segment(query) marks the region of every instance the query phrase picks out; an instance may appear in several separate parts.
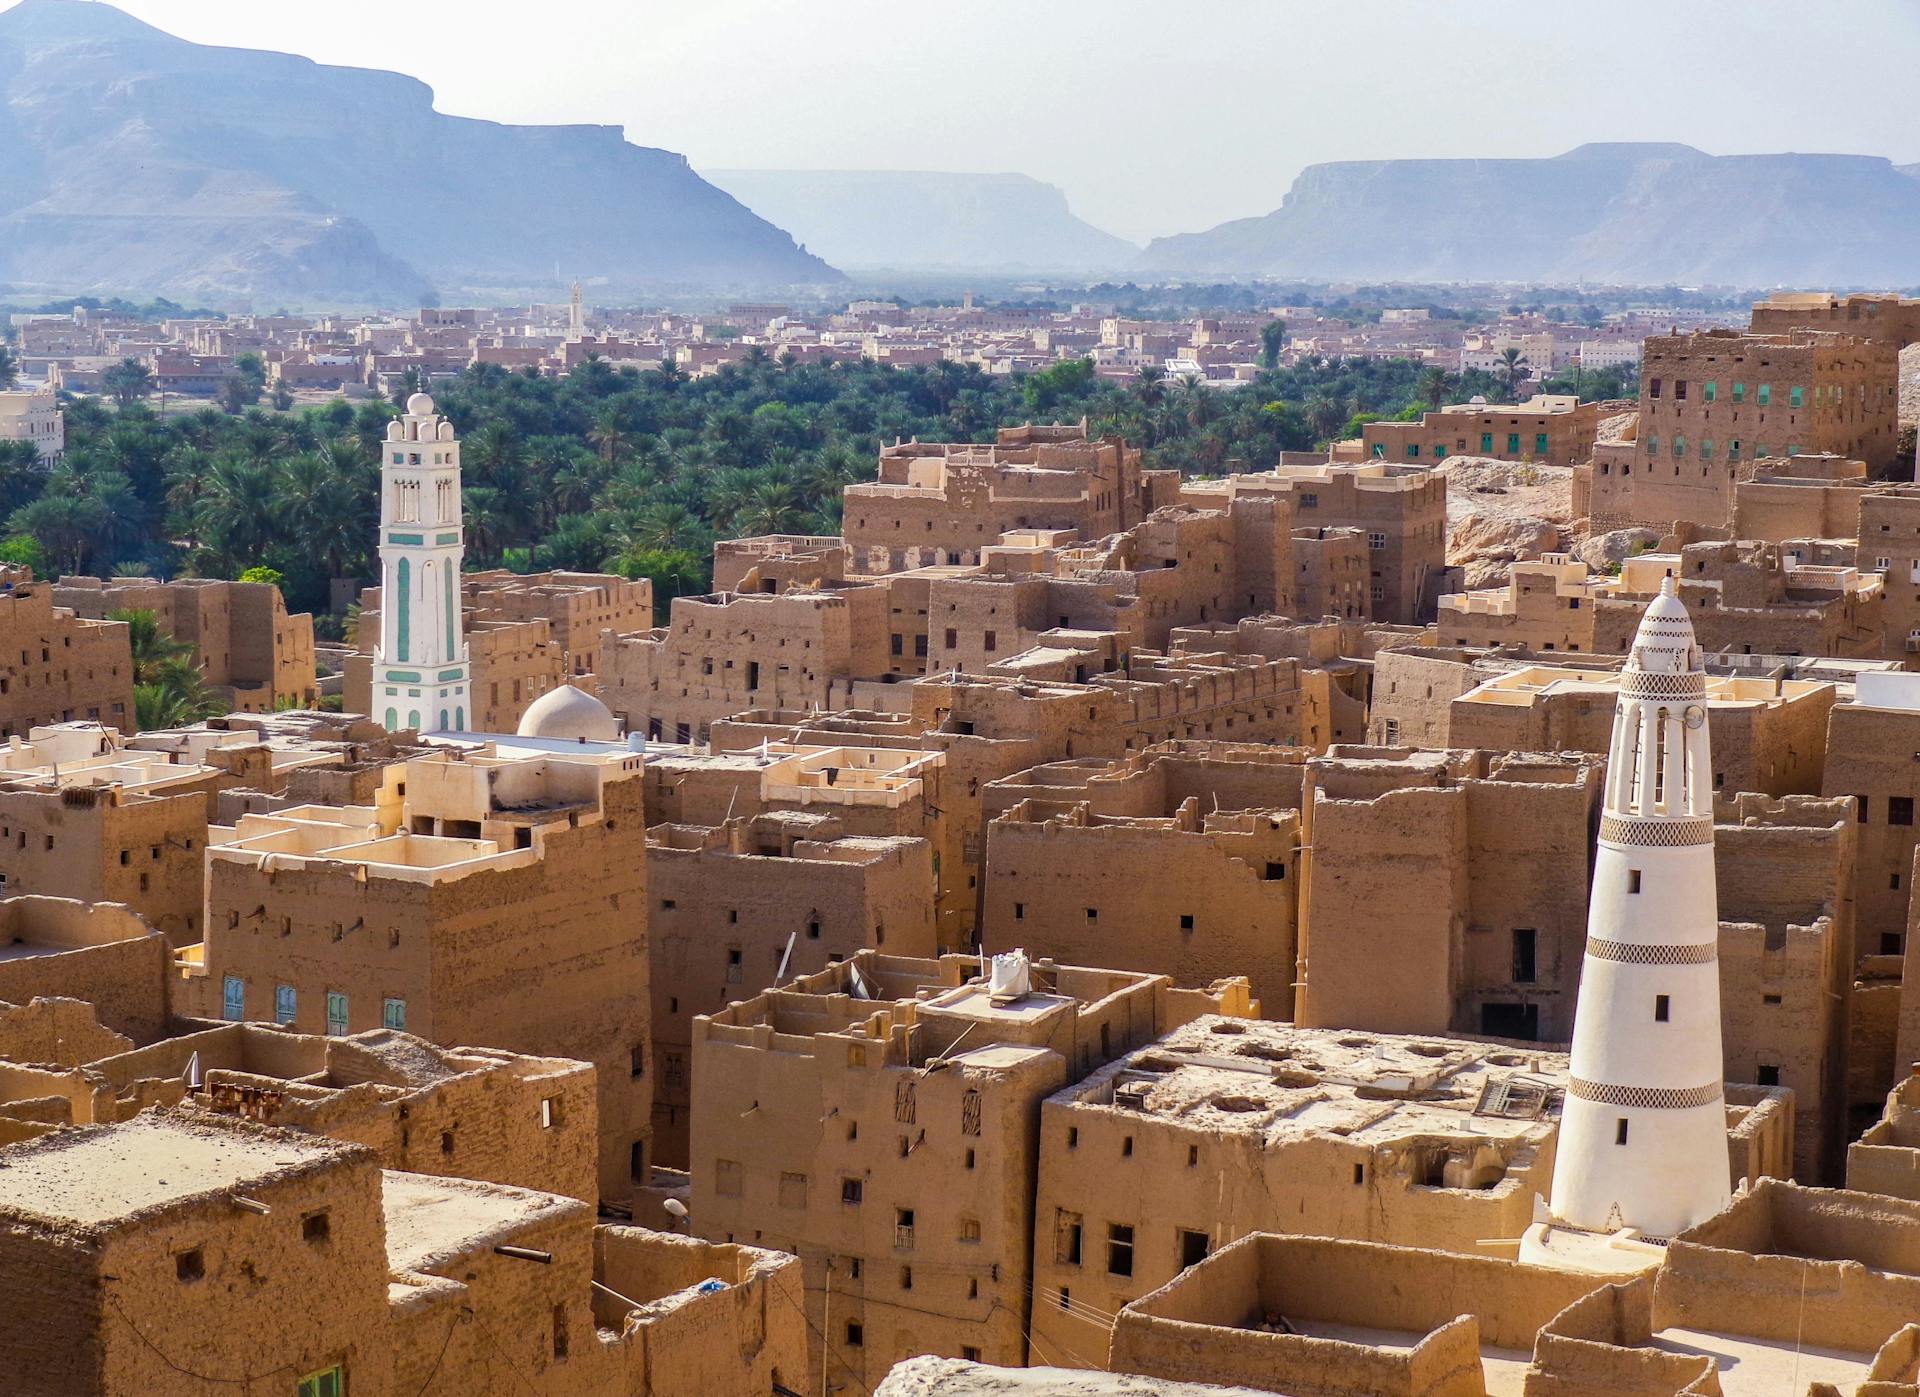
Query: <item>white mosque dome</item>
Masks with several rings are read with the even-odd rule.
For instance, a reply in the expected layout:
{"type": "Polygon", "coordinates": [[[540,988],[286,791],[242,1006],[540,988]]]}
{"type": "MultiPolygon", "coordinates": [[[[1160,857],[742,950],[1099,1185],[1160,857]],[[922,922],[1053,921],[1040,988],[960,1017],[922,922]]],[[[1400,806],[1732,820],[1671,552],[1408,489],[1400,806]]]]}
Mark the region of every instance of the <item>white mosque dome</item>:
{"type": "Polygon", "coordinates": [[[569,741],[617,741],[620,736],[619,724],[609,709],[598,699],[571,684],[561,686],[543,695],[528,707],[518,727],[517,736],[569,741]]]}
{"type": "Polygon", "coordinates": [[[423,392],[416,392],[408,398],[406,409],[407,415],[417,417],[431,416],[435,411],[435,403],[431,396],[423,392]]]}

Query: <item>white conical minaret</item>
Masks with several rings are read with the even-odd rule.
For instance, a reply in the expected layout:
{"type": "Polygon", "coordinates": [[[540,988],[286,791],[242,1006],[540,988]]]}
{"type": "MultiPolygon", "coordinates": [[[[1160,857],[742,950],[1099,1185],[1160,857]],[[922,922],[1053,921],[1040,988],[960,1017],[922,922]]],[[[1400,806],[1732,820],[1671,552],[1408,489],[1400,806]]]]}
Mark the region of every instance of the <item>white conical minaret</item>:
{"type": "Polygon", "coordinates": [[[373,709],[388,730],[465,730],[470,706],[470,669],[463,628],[460,575],[463,552],[461,473],[458,442],[451,423],[437,413],[432,398],[422,392],[410,396],[403,417],[389,424],[382,463],[380,555],[382,574],[381,626],[372,668],[373,709]]]}
{"type": "Polygon", "coordinates": [[[1717,1212],[1729,1197],[1717,944],[1718,915],[1713,845],[1712,786],[1704,669],[1690,620],[1669,576],[1642,620],[1621,678],[1590,904],[1589,925],[1550,1204],[1553,1223],[1594,1234],[1632,1229],[1650,1240],[1663,1240],[1717,1212]]]}

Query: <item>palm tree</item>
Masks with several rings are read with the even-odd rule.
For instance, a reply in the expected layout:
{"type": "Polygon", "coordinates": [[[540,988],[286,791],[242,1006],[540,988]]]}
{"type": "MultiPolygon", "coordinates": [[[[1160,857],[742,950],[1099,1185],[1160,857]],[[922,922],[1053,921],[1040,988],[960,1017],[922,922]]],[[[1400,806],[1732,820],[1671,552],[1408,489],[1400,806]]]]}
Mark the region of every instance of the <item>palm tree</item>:
{"type": "Polygon", "coordinates": [[[1442,368],[1434,366],[1423,371],[1417,386],[1417,391],[1430,408],[1436,410],[1440,408],[1452,391],[1453,385],[1452,376],[1442,368]]]}
{"type": "Polygon", "coordinates": [[[796,532],[807,512],[798,492],[792,484],[777,478],[760,480],[752,489],[743,507],[735,516],[734,525],[748,537],[796,532]]]}
{"type": "Polygon", "coordinates": [[[1166,371],[1163,365],[1146,365],[1137,370],[1131,389],[1149,411],[1155,408],[1164,400],[1166,371]]]}
{"type": "Polygon", "coordinates": [[[150,370],[136,358],[126,357],[102,374],[102,385],[120,409],[125,410],[154,390],[154,379],[150,370]]]}
{"type": "Polygon", "coordinates": [[[1313,399],[1306,405],[1306,417],[1309,428],[1317,442],[1326,443],[1334,438],[1349,415],[1344,405],[1336,399],[1320,396],[1313,399]]]}
{"type": "Polygon", "coordinates": [[[1510,346],[1502,350],[1496,372],[1501,381],[1509,399],[1517,398],[1518,384],[1530,378],[1530,371],[1523,354],[1518,348],[1510,346]]]}
{"type": "Polygon", "coordinates": [[[701,537],[703,532],[698,518],[683,505],[663,501],[631,516],[620,530],[624,551],[631,552],[643,549],[670,551],[686,547],[701,537]]]}
{"type": "Polygon", "coordinates": [[[13,388],[18,379],[18,363],[11,349],[0,345],[0,390],[9,390],[13,388]]]}
{"type": "Polygon", "coordinates": [[[10,513],[37,498],[44,488],[48,477],[47,469],[40,463],[38,450],[33,443],[26,441],[0,441],[0,513],[10,513]]]}
{"type": "Polygon", "coordinates": [[[161,680],[166,666],[185,661],[192,655],[193,647],[159,628],[156,613],[147,609],[109,610],[106,618],[127,625],[133,664],[133,676],[136,684],[158,684],[161,680]]]}
{"type": "Polygon", "coordinates": [[[200,536],[221,573],[230,576],[259,561],[269,544],[278,536],[273,521],[279,500],[277,473],[268,467],[240,456],[227,455],[216,460],[207,473],[195,512],[200,536]]]}
{"type": "Polygon", "coordinates": [[[599,451],[603,461],[612,466],[630,446],[630,436],[625,413],[617,403],[608,403],[596,415],[587,436],[588,441],[599,451]]]}
{"type": "Polygon", "coordinates": [[[38,543],[50,565],[58,571],[75,575],[82,574],[103,520],[103,512],[98,502],[87,497],[70,494],[48,494],[22,507],[9,516],[8,532],[27,534],[38,543]]]}
{"type": "Polygon", "coordinates": [[[210,691],[200,670],[182,660],[173,660],[160,665],[155,680],[136,684],[134,692],[136,724],[142,731],[189,726],[220,714],[224,706],[210,691]]]}

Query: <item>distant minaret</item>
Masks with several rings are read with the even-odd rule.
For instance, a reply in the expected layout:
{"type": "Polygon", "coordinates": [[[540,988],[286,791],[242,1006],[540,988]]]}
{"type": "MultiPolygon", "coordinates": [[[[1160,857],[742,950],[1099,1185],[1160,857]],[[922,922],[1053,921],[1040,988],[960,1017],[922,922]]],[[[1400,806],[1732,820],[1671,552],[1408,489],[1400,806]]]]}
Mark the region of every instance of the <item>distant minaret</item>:
{"type": "Polygon", "coordinates": [[[1651,1240],[1665,1240],[1720,1210],[1729,1196],[1717,943],[1718,922],[1705,676],[1693,626],[1669,576],[1647,609],[1622,672],[1592,888],[1588,931],[1550,1204],[1553,1223],[1594,1233],[1633,1229],[1651,1240]]]}
{"type": "Polygon", "coordinates": [[[463,552],[461,469],[458,444],[451,423],[437,413],[431,396],[417,392],[408,399],[404,416],[388,425],[382,468],[380,547],[382,592],[381,627],[372,669],[373,708],[388,730],[465,730],[470,699],[470,669],[463,628],[460,575],[463,552]]]}
{"type": "Polygon", "coordinates": [[[577,279],[571,284],[569,336],[572,341],[579,342],[585,338],[586,330],[582,285],[577,279]]]}

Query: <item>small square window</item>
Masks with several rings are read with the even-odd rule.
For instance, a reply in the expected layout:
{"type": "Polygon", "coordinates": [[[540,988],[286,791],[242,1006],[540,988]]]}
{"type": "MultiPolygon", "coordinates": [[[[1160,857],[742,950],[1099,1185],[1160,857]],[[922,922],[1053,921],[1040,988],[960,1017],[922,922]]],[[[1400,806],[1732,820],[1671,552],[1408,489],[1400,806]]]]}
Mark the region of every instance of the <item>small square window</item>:
{"type": "Polygon", "coordinates": [[[330,1240],[330,1215],[325,1209],[305,1215],[302,1220],[302,1239],[311,1244],[322,1244],[330,1240]]]}
{"type": "Polygon", "coordinates": [[[1655,995],[1654,1017],[1655,1021],[1664,1023],[1670,1021],[1670,996],[1663,994],[1655,995]]]}
{"type": "Polygon", "coordinates": [[[864,1333],[862,1324],[855,1321],[847,1321],[845,1327],[845,1346],[855,1348],[864,1347],[864,1333]]]}
{"type": "Polygon", "coordinates": [[[1780,1085],[1780,1069],[1778,1065],[1770,1064],[1761,1064],[1757,1066],[1757,1083],[1762,1086],[1773,1087],[1780,1085]]]}
{"type": "Polygon", "coordinates": [[[863,1181],[855,1178],[842,1178],[842,1203],[848,1205],[860,1205],[863,1200],[863,1181]]]}
{"type": "Polygon", "coordinates": [[[1641,870],[1635,869],[1628,869],[1628,894],[1639,894],[1641,890],[1641,870]]]}
{"type": "Polygon", "coordinates": [[[179,1281],[186,1282],[198,1281],[204,1277],[204,1255],[199,1247],[175,1253],[176,1276],[179,1281]]]}
{"type": "Polygon", "coordinates": [[[1627,1118],[1617,1118],[1616,1125],[1616,1145],[1623,1146],[1628,1143],[1629,1125],[1627,1118]]]}
{"type": "Polygon", "coordinates": [[[1191,914],[1180,914],[1179,921],[1180,930],[1191,932],[1194,928],[1194,916],[1191,914]]]}

